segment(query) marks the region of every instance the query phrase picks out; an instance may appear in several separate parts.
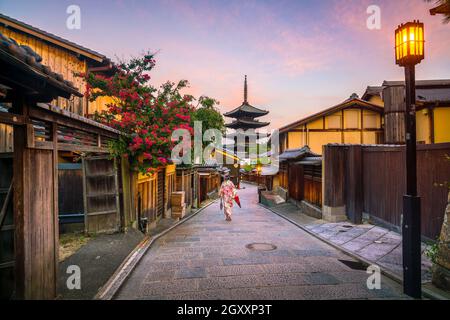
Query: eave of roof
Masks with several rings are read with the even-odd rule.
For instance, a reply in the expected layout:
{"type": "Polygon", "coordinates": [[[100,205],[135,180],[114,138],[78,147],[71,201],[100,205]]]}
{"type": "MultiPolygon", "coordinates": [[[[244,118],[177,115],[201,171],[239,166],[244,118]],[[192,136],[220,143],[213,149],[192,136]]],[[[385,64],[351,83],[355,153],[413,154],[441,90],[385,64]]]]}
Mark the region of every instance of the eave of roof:
{"type": "Polygon", "coordinates": [[[246,127],[247,128],[259,128],[267,126],[271,123],[270,122],[266,122],[254,121],[238,119],[239,120],[236,120],[231,123],[225,125],[226,127],[234,129],[246,127]]]}
{"type": "Polygon", "coordinates": [[[450,6],[448,3],[444,3],[440,5],[429,10],[431,15],[442,14],[446,14],[450,13],[450,6]]]}
{"type": "MultiPolygon", "coordinates": [[[[54,73],[49,69],[48,73],[45,73],[43,69],[38,69],[26,62],[28,59],[28,55],[26,55],[21,59],[10,52],[7,51],[0,47],[0,58],[5,64],[5,66],[9,66],[18,72],[24,72],[28,76],[43,80],[44,81],[54,88],[58,89],[60,96],[67,98],[71,95],[75,95],[80,97],[84,96],[71,84],[63,80],[61,81],[56,77],[60,76],[62,80],[61,76],[54,73]]],[[[12,77],[7,77],[8,80],[12,77]]],[[[41,94],[41,93],[42,92],[35,92],[41,94]]],[[[19,86],[21,85],[19,82],[19,86]]]]}
{"type": "Polygon", "coordinates": [[[0,24],[26,33],[59,46],[68,50],[75,52],[98,62],[102,62],[109,59],[106,56],[95,51],[82,46],[53,34],[32,26],[23,22],[2,14],[0,12],[0,24]]]}
{"type": "Polygon", "coordinates": [[[366,89],[366,90],[361,98],[363,100],[368,101],[366,100],[373,96],[380,96],[381,98],[381,95],[383,88],[382,86],[368,86],[366,89]]]}
{"type": "Polygon", "coordinates": [[[54,113],[60,114],[66,117],[79,121],[88,125],[94,126],[107,131],[120,135],[126,135],[126,134],[116,129],[110,127],[106,125],[93,120],[74,113],[62,108],[52,105],[49,103],[37,103],[36,106],[42,109],[50,111],[54,113]]]}
{"type": "Polygon", "coordinates": [[[305,147],[294,149],[288,149],[284,151],[280,156],[279,154],[279,160],[282,161],[294,160],[298,160],[302,159],[306,157],[317,157],[321,156],[317,154],[313,152],[312,152],[308,146],[303,146],[305,147]]]}
{"type": "MultiPolygon", "coordinates": [[[[416,80],[416,88],[422,88],[441,87],[450,87],[450,79],[439,79],[437,80],[416,80]]],[[[392,86],[403,86],[405,85],[405,81],[384,81],[383,83],[383,87],[392,86]]]]}
{"type": "Polygon", "coordinates": [[[228,117],[237,118],[243,116],[249,116],[258,117],[266,115],[270,112],[269,111],[263,110],[250,105],[248,102],[244,102],[242,105],[228,112],[224,113],[224,116],[228,117]]]}
{"type": "Polygon", "coordinates": [[[287,131],[300,125],[307,123],[334,112],[338,111],[342,109],[348,108],[356,105],[376,112],[383,113],[384,109],[382,107],[360,99],[358,98],[352,98],[354,99],[349,99],[339,104],[326,109],[302,119],[287,125],[279,129],[279,132],[282,133],[287,131]]]}

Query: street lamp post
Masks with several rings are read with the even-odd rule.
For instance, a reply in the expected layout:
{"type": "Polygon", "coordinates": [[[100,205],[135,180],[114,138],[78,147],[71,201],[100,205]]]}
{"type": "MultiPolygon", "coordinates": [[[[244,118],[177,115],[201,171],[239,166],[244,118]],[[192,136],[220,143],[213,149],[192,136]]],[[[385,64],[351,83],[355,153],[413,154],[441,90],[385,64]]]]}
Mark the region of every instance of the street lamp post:
{"type": "Polygon", "coordinates": [[[421,298],[421,230],[420,207],[420,198],[417,194],[417,172],[416,149],[416,117],[415,74],[415,65],[424,59],[424,25],[418,21],[413,21],[399,26],[395,32],[395,44],[396,64],[405,67],[406,106],[405,117],[406,159],[406,194],[403,198],[403,217],[402,232],[403,264],[403,283],[404,293],[415,298],[421,298]]]}

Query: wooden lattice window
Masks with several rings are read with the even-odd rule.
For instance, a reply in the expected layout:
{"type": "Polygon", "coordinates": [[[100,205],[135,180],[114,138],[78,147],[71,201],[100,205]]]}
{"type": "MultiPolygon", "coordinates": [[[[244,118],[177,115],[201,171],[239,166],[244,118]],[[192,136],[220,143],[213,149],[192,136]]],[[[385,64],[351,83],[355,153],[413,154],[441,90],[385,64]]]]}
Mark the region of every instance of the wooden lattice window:
{"type": "Polygon", "coordinates": [[[58,125],[57,134],[58,143],[71,144],[75,145],[90,146],[98,146],[97,136],[96,134],[72,128],[66,126],[58,125]]]}
{"type": "Polygon", "coordinates": [[[35,141],[51,141],[52,139],[52,124],[41,120],[31,119],[32,127],[33,125],[34,137],[35,141]]]}

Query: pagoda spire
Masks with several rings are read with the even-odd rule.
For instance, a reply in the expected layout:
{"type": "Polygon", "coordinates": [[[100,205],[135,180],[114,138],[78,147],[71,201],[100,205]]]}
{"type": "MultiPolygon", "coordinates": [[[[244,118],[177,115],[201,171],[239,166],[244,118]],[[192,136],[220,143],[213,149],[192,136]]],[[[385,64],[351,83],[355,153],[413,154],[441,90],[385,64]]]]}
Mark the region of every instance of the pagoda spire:
{"type": "Polygon", "coordinates": [[[247,75],[245,75],[244,88],[244,103],[248,103],[247,97],[248,93],[247,84],[247,75]]]}

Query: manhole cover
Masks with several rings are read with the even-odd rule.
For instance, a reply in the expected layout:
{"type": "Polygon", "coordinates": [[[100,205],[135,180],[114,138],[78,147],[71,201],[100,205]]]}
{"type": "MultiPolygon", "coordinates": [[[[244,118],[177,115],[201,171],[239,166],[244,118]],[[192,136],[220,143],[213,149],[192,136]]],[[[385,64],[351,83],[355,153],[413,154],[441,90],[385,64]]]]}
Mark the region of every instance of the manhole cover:
{"type": "Polygon", "coordinates": [[[275,245],[266,243],[253,243],[246,245],[246,248],[251,250],[262,251],[271,251],[277,249],[277,248],[275,245]]]}

